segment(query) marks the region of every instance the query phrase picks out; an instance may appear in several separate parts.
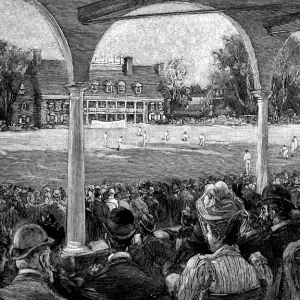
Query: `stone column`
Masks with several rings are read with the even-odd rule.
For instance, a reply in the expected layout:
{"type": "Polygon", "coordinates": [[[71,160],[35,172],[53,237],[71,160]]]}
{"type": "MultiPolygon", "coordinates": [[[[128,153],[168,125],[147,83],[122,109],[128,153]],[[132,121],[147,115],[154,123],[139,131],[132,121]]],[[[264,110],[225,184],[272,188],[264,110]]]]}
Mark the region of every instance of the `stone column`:
{"type": "Polygon", "coordinates": [[[86,88],[82,85],[74,83],[66,85],[70,93],[69,131],[68,152],[68,192],[67,215],[67,243],[64,252],[68,254],[78,254],[87,251],[85,244],[86,243],[85,216],[85,200],[84,183],[85,179],[84,172],[83,124],[83,96],[86,88]]]}
{"type": "Polygon", "coordinates": [[[257,100],[258,106],[258,118],[257,127],[258,125],[257,134],[257,163],[256,167],[257,185],[257,192],[261,194],[263,190],[268,184],[268,99],[270,92],[253,92],[254,96],[257,100]]]}

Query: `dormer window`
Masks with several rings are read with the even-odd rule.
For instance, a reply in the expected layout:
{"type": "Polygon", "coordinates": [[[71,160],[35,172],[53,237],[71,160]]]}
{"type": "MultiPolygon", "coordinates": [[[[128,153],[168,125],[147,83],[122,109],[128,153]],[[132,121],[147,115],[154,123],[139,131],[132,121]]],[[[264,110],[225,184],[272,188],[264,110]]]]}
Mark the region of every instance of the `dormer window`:
{"type": "Polygon", "coordinates": [[[139,94],[143,93],[142,92],[142,84],[138,82],[135,82],[133,85],[133,90],[136,95],[139,94]]]}
{"type": "Polygon", "coordinates": [[[107,93],[112,93],[113,91],[113,83],[110,81],[106,81],[104,84],[104,91],[107,93]]]}
{"type": "Polygon", "coordinates": [[[118,84],[118,93],[125,93],[126,89],[126,86],[124,81],[119,81],[118,84]]]}
{"type": "Polygon", "coordinates": [[[25,93],[25,86],[22,82],[19,89],[19,94],[22,95],[26,94],[25,93]]]}

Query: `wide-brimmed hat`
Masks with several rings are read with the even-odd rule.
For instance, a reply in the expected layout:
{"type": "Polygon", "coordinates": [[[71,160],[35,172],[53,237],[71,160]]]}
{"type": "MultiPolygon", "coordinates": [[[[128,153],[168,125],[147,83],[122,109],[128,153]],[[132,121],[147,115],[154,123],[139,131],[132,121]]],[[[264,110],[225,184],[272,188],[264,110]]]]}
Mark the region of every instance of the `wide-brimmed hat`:
{"type": "Polygon", "coordinates": [[[280,185],[270,185],[266,187],[265,187],[262,193],[262,199],[259,204],[261,206],[269,204],[273,204],[277,205],[280,209],[282,211],[286,211],[284,212],[289,213],[292,209],[296,209],[291,199],[291,195],[289,191],[287,189],[280,185]]]}
{"type": "Polygon", "coordinates": [[[156,230],[156,223],[154,217],[150,214],[143,214],[139,222],[142,228],[149,233],[151,233],[156,230]]]}
{"type": "Polygon", "coordinates": [[[107,231],[112,237],[117,239],[120,240],[125,240],[131,237],[135,234],[136,230],[136,227],[134,223],[134,217],[131,211],[123,207],[119,207],[112,210],[110,215],[104,225],[107,231]]]}
{"type": "Polygon", "coordinates": [[[225,221],[231,219],[236,215],[240,214],[241,210],[234,200],[234,196],[229,190],[225,182],[220,181],[215,184],[210,184],[206,186],[205,191],[202,197],[196,201],[196,206],[199,217],[207,221],[225,221]]]}
{"type": "Polygon", "coordinates": [[[54,240],[48,237],[47,233],[45,231],[41,226],[34,224],[28,224],[20,227],[16,232],[13,240],[13,244],[10,250],[11,258],[14,260],[18,260],[23,259],[35,250],[43,246],[49,246],[54,244],[54,240]]]}

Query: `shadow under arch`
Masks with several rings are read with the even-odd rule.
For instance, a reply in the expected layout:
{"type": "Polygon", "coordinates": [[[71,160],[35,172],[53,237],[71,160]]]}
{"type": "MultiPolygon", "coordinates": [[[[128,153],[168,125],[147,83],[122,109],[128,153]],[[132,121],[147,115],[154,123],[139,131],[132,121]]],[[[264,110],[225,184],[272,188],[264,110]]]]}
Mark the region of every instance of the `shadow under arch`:
{"type": "MultiPolygon", "coordinates": [[[[166,12],[168,13],[175,12],[178,14],[178,12],[183,12],[202,9],[205,10],[214,10],[214,8],[212,7],[196,3],[185,2],[181,1],[173,1],[171,2],[154,4],[141,7],[130,12],[123,16],[142,16],[146,14],[166,12]],[[176,4],[177,6],[181,6],[181,9],[174,9],[171,5],[176,4]],[[162,6],[164,6],[164,10],[162,12],[162,6]]],[[[238,32],[241,36],[246,48],[247,52],[249,56],[250,64],[252,69],[254,82],[254,91],[261,91],[261,85],[260,78],[257,61],[254,49],[250,38],[242,26],[236,21],[231,17],[224,13],[220,12],[215,12],[227,20],[236,28],[238,32]]],[[[107,34],[115,23],[116,23],[115,21],[106,31],[107,34]]],[[[101,39],[99,40],[95,49],[98,49],[101,39]]],[[[149,15],[144,18],[152,18],[149,15]]]]}
{"type": "Polygon", "coordinates": [[[41,16],[45,18],[54,35],[57,42],[64,58],[66,66],[67,72],[68,81],[73,82],[74,80],[73,63],[71,51],[69,47],[68,43],[64,35],[62,30],[56,20],[48,10],[41,4],[36,0],[22,0],[25,2],[35,7],[41,15],[41,16]]]}

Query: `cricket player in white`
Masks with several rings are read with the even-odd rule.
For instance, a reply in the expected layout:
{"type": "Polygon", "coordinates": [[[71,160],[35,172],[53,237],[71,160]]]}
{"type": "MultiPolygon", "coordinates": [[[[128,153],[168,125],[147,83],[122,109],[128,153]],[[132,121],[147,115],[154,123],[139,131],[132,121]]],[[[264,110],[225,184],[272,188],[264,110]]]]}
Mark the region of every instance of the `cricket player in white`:
{"type": "Polygon", "coordinates": [[[144,131],[143,138],[143,145],[141,146],[145,147],[147,142],[147,133],[148,132],[144,131]]]}
{"type": "Polygon", "coordinates": [[[251,155],[249,151],[247,149],[245,152],[244,159],[245,163],[246,175],[249,175],[250,174],[251,160],[251,155]]]}
{"type": "Polygon", "coordinates": [[[104,147],[107,147],[107,137],[108,135],[106,131],[104,134],[104,147]]]}
{"type": "Polygon", "coordinates": [[[203,133],[201,133],[199,137],[199,145],[203,147],[204,147],[205,143],[205,138],[203,133]]]}
{"type": "Polygon", "coordinates": [[[123,141],[123,136],[121,135],[118,140],[118,150],[120,151],[122,147],[123,141]]]}

